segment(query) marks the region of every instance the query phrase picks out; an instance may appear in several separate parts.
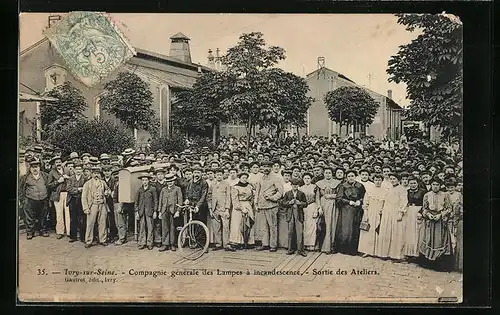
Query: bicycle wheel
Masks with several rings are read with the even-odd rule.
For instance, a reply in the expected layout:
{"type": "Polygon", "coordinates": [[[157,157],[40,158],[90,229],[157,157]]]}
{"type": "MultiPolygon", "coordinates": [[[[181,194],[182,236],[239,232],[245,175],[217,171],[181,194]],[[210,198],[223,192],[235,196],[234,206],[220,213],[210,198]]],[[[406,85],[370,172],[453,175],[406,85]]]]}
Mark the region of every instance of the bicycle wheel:
{"type": "Polygon", "coordinates": [[[199,221],[191,221],[182,228],[179,234],[178,241],[178,247],[180,255],[183,257],[190,260],[195,260],[202,256],[205,252],[209,245],[208,233],[208,229],[205,224],[199,221]]]}

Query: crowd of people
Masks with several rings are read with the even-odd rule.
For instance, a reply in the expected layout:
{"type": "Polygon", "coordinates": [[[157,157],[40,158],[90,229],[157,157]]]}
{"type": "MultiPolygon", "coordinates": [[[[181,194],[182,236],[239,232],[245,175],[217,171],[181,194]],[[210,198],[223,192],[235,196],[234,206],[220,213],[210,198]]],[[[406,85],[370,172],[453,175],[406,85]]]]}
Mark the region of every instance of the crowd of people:
{"type": "Polygon", "coordinates": [[[191,148],[178,153],[160,152],[136,152],[132,147],[116,154],[105,153],[95,157],[83,152],[73,152],[64,158],[58,151],[36,146],[20,152],[20,184],[19,188],[20,212],[26,227],[27,240],[38,235],[49,237],[47,215],[51,208],[55,213],[54,224],[57,239],[69,238],[69,242],[82,241],[87,249],[94,245],[123,244],[129,240],[128,230],[137,222],[138,249],[159,247],[159,251],[176,250],[178,233],[176,228],[184,224],[178,204],[191,205],[195,208],[194,218],[208,225],[211,250],[235,251],[245,248],[275,252],[279,248],[286,248],[288,255],[298,254],[305,256],[312,251],[378,257],[396,262],[412,262],[440,270],[462,270],[463,255],[462,158],[458,144],[447,145],[422,139],[407,140],[404,136],[398,141],[376,141],[371,137],[355,138],[288,137],[279,141],[268,136],[252,138],[248,149],[244,139],[222,138],[217,148],[191,148]],[[140,174],[141,185],[134,194],[135,203],[120,203],[118,173],[122,168],[149,165],[148,171],[140,174]]]}

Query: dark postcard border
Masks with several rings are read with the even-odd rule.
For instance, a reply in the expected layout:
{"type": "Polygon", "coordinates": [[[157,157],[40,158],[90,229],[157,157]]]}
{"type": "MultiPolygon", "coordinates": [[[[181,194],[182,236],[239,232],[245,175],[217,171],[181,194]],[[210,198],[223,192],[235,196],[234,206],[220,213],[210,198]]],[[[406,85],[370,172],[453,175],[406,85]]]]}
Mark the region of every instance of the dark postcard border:
{"type": "MultiPolygon", "coordinates": [[[[5,266],[3,271],[13,282],[2,282],[11,295],[2,295],[2,301],[12,305],[16,304],[16,255],[16,220],[15,216],[16,192],[16,170],[17,88],[18,29],[17,9],[23,12],[59,12],[85,10],[114,12],[201,13],[392,13],[400,12],[437,13],[444,11],[458,15],[464,23],[464,131],[465,169],[464,173],[465,191],[465,241],[464,306],[487,306],[492,302],[491,279],[492,264],[491,237],[491,184],[492,121],[493,101],[492,2],[430,2],[426,1],[412,2],[347,1],[343,2],[327,1],[287,1],[283,3],[257,0],[251,1],[190,1],[186,0],[166,1],[119,1],[99,0],[61,1],[56,0],[48,1],[22,0],[18,7],[15,0],[7,0],[8,10],[1,10],[3,26],[4,41],[8,41],[8,48],[4,48],[1,63],[3,87],[5,89],[2,128],[4,128],[2,140],[5,149],[3,157],[8,159],[3,164],[2,191],[7,202],[4,209],[4,252],[12,253],[11,260],[4,259],[5,266]]],[[[396,304],[373,304],[360,307],[402,307],[396,304]]],[[[253,304],[252,306],[275,306],[284,304],[253,304]]],[[[73,305],[106,305],[98,303],[79,303],[73,305]]],[[[331,304],[335,307],[342,306],[353,307],[353,304],[331,304]]],[[[197,304],[218,307],[225,304],[197,304]]],[[[139,305],[167,305],[174,306],[174,304],[141,304],[139,305]]],[[[175,306],[187,306],[184,304],[175,304],[175,306]]],[[[428,305],[432,307],[441,305],[428,305]]],[[[308,304],[314,306],[319,304],[308,304]]]]}

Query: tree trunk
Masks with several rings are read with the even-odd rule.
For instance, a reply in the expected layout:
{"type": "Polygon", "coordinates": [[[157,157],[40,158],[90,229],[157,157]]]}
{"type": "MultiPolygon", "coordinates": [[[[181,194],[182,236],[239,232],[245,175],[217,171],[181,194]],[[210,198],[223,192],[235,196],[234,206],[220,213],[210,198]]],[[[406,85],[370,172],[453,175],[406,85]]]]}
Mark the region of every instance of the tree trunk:
{"type": "Polygon", "coordinates": [[[214,123],[212,127],[213,127],[212,134],[212,141],[214,146],[218,145],[216,144],[217,136],[217,128],[218,124],[216,123],[214,123]]]}
{"type": "Polygon", "coordinates": [[[276,126],[276,130],[277,144],[280,145],[281,145],[281,128],[279,124],[276,126]]]}
{"type": "Polygon", "coordinates": [[[297,124],[296,129],[297,136],[299,143],[301,143],[301,138],[299,132],[299,127],[297,124]]]}
{"type": "Polygon", "coordinates": [[[252,123],[251,117],[249,117],[248,120],[246,128],[247,133],[247,137],[246,154],[247,156],[249,153],[250,147],[250,143],[252,128],[253,128],[252,123]]]}

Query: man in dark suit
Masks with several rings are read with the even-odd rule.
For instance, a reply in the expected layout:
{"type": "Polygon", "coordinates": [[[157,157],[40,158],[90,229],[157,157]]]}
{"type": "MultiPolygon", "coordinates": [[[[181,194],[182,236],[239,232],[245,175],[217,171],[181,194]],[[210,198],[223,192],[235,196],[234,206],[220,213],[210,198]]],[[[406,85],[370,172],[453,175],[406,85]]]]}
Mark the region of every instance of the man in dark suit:
{"type": "Polygon", "coordinates": [[[81,197],[83,189],[83,185],[85,184],[86,180],[83,174],[83,164],[79,161],[74,164],[74,173],[69,179],[67,184],[68,196],[67,203],[69,207],[70,213],[70,238],[69,242],[73,242],[77,240],[77,231],[79,231],[80,238],[79,238],[81,242],[85,242],[86,222],[86,216],[83,211],[81,197]]]}
{"type": "Polygon", "coordinates": [[[135,208],[136,220],[140,221],[139,224],[139,237],[138,241],[139,249],[143,249],[147,246],[149,250],[153,250],[153,214],[157,211],[158,203],[158,199],[156,187],[153,187],[149,182],[150,177],[149,173],[143,172],[138,178],[142,181],[142,184],[138,190],[136,196],[134,208],[135,208]]]}
{"type": "Polygon", "coordinates": [[[29,172],[20,179],[19,190],[19,199],[21,204],[21,208],[24,212],[24,217],[26,225],[27,235],[28,241],[34,237],[35,232],[39,232],[40,236],[48,237],[49,235],[46,230],[46,222],[45,218],[47,213],[48,185],[48,176],[39,169],[41,165],[39,160],[31,160],[30,165],[29,172]]]}
{"type": "MultiPolygon", "coordinates": [[[[108,195],[110,196],[106,196],[106,202],[110,211],[107,216],[108,222],[107,221],[108,230],[108,234],[109,242],[115,242],[118,238],[118,231],[115,219],[114,210],[114,204],[113,195],[108,195]]],[[[102,166],[103,172],[103,179],[106,183],[111,191],[113,192],[117,183],[116,178],[112,174],[112,167],[109,163],[102,166]]],[[[105,158],[109,156],[102,154],[101,159],[104,157],[105,158]]]]}
{"type": "Polygon", "coordinates": [[[304,250],[303,237],[303,228],[304,214],[303,210],[307,205],[307,200],[305,194],[297,188],[300,186],[300,179],[292,178],[291,180],[292,190],[286,192],[281,202],[282,206],[286,208],[286,219],[288,223],[288,248],[287,255],[291,255],[295,253],[293,249],[294,231],[296,238],[296,247],[299,255],[308,256],[304,250]]]}

